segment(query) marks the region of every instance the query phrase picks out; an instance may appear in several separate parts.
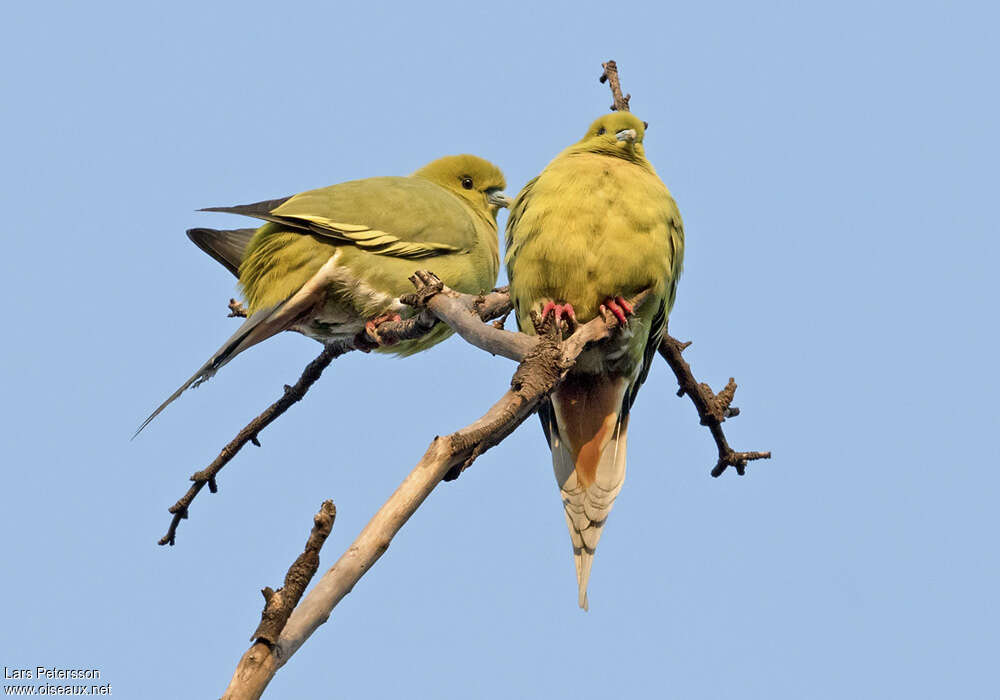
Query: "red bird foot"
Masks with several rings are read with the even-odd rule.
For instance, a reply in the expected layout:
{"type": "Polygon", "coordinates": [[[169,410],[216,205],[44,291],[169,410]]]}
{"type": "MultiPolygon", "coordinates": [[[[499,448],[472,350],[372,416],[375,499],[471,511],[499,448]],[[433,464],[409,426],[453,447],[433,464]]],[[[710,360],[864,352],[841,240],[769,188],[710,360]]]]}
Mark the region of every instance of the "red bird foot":
{"type": "Polygon", "coordinates": [[[600,307],[602,314],[607,311],[613,314],[617,319],[620,325],[624,327],[628,325],[628,316],[633,315],[634,311],[633,306],[621,296],[606,299],[600,307]]]}
{"type": "Polygon", "coordinates": [[[396,322],[401,320],[400,315],[395,313],[387,313],[370,320],[365,325],[365,332],[359,333],[355,344],[362,350],[366,352],[381,346],[388,346],[393,345],[398,341],[394,340],[382,339],[377,330],[380,325],[387,322],[396,322]]]}
{"type": "Polygon", "coordinates": [[[560,328],[562,322],[565,321],[568,331],[573,332],[578,324],[576,318],[574,309],[571,304],[557,304],[551,301],[547,301],[542,308],[541,321],[543,324],[551,313],[554,319],[555,327],[560,328]]]}

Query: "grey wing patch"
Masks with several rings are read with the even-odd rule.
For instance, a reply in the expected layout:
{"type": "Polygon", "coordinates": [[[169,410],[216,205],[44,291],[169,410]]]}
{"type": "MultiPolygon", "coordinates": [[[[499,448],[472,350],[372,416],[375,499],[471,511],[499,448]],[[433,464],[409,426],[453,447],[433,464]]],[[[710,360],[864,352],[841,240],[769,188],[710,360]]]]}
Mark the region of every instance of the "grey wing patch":
{"type": "Polygon", "coordinates": [[[217,230],[205,228],[193,228],[186,231],[188,238],[203,251],[225,267],[234,275],[238,277],[238,270],[244,256],[246,248],[256,231],[252,228],[231,230],[217,230]]]}

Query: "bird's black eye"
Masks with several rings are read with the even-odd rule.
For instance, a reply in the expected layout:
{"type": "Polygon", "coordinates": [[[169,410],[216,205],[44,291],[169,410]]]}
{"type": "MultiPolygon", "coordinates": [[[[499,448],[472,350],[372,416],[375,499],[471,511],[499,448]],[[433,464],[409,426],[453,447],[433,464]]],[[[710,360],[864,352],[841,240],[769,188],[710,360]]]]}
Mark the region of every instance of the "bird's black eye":
{"type": "Polygon", "coordinates": [[[598,131],[597,130],[597,135],[602,135],[606,133],[606,130],[604,126],[600,127],[598,131]]]}
{"type": "Polygon", "coordinates": [[[463,177],[461,183],[463,187],[468,190],[473,188],[473,179],[467,176],[463,177]]]}

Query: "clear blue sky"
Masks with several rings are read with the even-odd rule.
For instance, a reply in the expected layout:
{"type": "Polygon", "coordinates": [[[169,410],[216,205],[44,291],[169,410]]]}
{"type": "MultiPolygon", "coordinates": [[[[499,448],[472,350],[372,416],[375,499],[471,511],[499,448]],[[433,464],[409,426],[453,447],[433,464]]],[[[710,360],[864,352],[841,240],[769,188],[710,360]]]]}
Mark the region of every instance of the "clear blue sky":
{"type": "Polygon", "coordinates": [[[578,610],[569,540],[541,431],[533,420],[430,498],[377,565],[272,683],[269,697],[584,698],[987,698],[997,693],[998,608],[997,287],[997,11],[983,3],[835,3],[822,10],[797,3],[455,3],[15,3],[6,7],[0,57],[4,240],[0,280],[6,311],[2,369],[3,488],[0,665],[96,667],[122,698],[217,697],[258,622],[261,586],[278,586],[322,499],[333,498],[340,512],[322,562],[330,565],[420,456],[430,440],[478,417],[507,386],[513,365],[452,341],[405,361],[356,354],[335,363],[312,393],[221,473],[219,495],[201,495],[174,548],[157,547],[170,505],[234,433],[293,380],[321,346],[300,336],[280,337],[239,357],[211,382],[175,403],[133,443],[131,431],[233,331],[224,306],[235,289],[230,275],[186,240],[186,227],[246,224],[194,209],[266,199],[364,176],[407,173],[445,153],[474,152],[502,165],[513,193],[608,108],[608,90],[597,82],[602,59],[617,58],[635,112],[650,123],[646,152],[676,197],[687,226],[687,258],[671,329],[695,342],[687,354],[701,380],[720,386],[733,374],[743,415],[726,425],[734,446],[775,452],[743,477],[709,478],[715,448],[663,363],[656,364],[632,414],[628,479],[597,552],[588,615],[578,610]]]}

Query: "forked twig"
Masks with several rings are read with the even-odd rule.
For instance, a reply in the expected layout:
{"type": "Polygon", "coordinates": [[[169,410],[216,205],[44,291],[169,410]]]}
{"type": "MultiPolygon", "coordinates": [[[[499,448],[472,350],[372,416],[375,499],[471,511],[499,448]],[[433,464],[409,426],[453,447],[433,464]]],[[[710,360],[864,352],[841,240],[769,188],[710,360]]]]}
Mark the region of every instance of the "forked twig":
{"type": "Polygon", "coordinates": [[[711,472],[712,477],[718,477],[730,466],[734,467],[739,475],[744,475],[747,463],[755,460],[770,459],[772,452],[737,452],[730,447],[721,425],[727,418],[739,415],[739,409],[731,406],[737,386],[734,379],[730,378],[726,387],[716,395],[708,384],[696,382],[688,362],[683,358],[682,353],[691,343],[682,343],[668,334],[665,329],[659,349],[660,355],[667,361],[674,373],[679,385],[677,396],[688,395],[695,406],[700,418],[701,424],[708,427],[717,445],[719,457],[711,472]]]}

